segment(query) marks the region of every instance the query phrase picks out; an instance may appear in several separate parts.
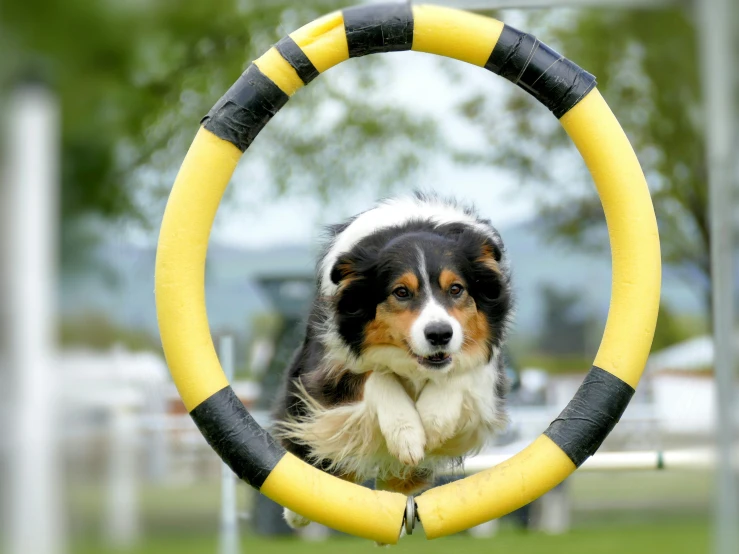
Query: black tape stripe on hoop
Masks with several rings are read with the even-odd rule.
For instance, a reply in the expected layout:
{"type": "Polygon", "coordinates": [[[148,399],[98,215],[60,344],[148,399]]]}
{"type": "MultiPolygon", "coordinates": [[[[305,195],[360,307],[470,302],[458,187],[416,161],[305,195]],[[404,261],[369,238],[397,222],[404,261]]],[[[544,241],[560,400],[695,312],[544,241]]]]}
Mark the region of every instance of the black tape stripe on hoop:
{"type": "Polygon", "coordinates": [[[573,398],[564,410],[551,424],[544,434],[557,444],[573,462],[578,467],[589,457],[594,454],[617,423],[635,392],[631,386],[612,374],[600,368],[593,366],[573,398]]]}
{"type": "Polygon", "coordinates": [[[559,119],[579,102],[586,94],[596,86],[595,77],[541,42],[532,35],[527,34],[505,25],[500,37],[484,68],[504,77],[528,92],[547,107],[559,119]]]}
{"type": "Polygon", "coordinates": [[[290,98],[280,88],[260,71],[257,66],[251,64],[247,69],[201,121],[202,125],[217,136],[235,145],[243,152],[247,149],[257,135],[286,102],[290,98]]]}
{"type": "Polygon", "coordinates": [[[343,17],[349,53],[350,58],[377,53],[411,50],[413,40],[413,16],[410,3],[396,3],[378,4],[354,7],[343,10],[343,17]]]}
{"type": "Polygon", "coordinates": [[[319,75],[319,72],[304,52],[290,36],[286,36],[274,46],[281,55],[294,69],[303,83],[307,85],[319,75]]]}
{"type": "Polygon", "coordinates": [[[238,477],[256,488],[260,488],[272,470],[285,454],[285,450],[251,416],[229,385],[204,401],[191,411],[190,415],[209,444],[238,477]]]}

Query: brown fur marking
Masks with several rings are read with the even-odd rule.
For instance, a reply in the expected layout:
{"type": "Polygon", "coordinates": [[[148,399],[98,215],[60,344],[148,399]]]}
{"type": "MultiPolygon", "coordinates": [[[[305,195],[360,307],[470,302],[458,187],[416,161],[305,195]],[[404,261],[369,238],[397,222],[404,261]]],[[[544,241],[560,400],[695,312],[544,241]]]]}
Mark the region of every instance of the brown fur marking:
{"type": "Polygon", "coordinates": [[[464,280],[460,276],[454,272],[448,269],[443,269],[440,274],[439,279],[439,284],[443,291],[447,291],[452,285],[456,283],[460,284],[464,284],[464,280]]]}
{"type": "Polygon", "coordinates": [[[378,489],[401,493],[407,495],[417,493],[426,488],[431,484],[432,480],[431,472],[422,470],[412,472],[407,478],[393,477],[387,477],[381,480],[381,483],[378,483],[378,489]]]}
{"type": "Polygon", "coordinates": [[[364,343],[366,347],[377,346],[396,346],[402,348],[408,348],[407,341],[412,326],[418,316],[417,312],[403,308],[391,300],[387,300],[377,307],[375,319],[366,326],[364,343]]]}
{"type": "MultiPolygon", "coordinates": [[[[365,338],[364,343],[365,347],[378,346],[394,346],[407,349],[410,332],[412,326],[418,316],[417,312],[409,309],[391,294],[386,300],[377,306],[375,319],[365,327],[365,338]]],[[[406,272],[398,278],[391,288],[394,289],[400,286],[405,286],[413,295],[418,292],[420,284],[416,275],[411,272],[406,272]]]]}
{"type": "Polygon", "coordinates": [[[449,310],[450,315],[458,320],[464,330],[465,342],[462,349],[467,352],[482,351],[486,356],[489,354],[487,344],[489,338],[490,330],[485,314],[477,310],[474,300],[468,296],[462,304],[454,307],[449,310]]]}
{"type": "Polygon", "coordinates": [[[404,286],[409,289],[410,293],[417,293],[419,289],[419,282],[417,277],[414,273],[410,272],[406,272],[397,279],[392,288],[394,289],[400,286],[404,286]]]}
{"type": "Polygon", "coordinates": [[[339,285],[339,291],[344,289],[353,282],[359,278],[355,271],[352,263],[347,261],[337,264],[336,269],[339,272],[340,278],[338,285],[339,285]]]}
{"type": "Polygon", "coordinates": [[[500,268],[498,263],[495,259],[495,254],[493,248],[489,245],[484,245],[482,248],[482,253],[480,257],[476,261],[481,264],[485,266],[492,271],[496,273],[500,273],[500,268]]]}

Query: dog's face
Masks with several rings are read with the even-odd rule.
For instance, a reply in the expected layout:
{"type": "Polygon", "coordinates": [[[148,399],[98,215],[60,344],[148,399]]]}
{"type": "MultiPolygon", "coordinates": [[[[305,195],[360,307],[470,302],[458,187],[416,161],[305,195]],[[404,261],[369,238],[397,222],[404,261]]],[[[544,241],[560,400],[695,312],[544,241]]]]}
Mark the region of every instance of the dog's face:
{"type": "Polygon", "coordinates": [[[338,334],[360,360],[375,361],[391,368],[403,368],[401,372],[447,372],[460,367],[473,367],[486,363],[502,337],[510,307],[510,288],[507,274],[502,270],[500,245],[493,238],[460,223],[434,227],[428,224],[409,224],[403,227],[388,229],[369,236],[357,244],[350,252],[340,256],[331,273],[331,279],[338,287],[334,308],[338,334]]]}

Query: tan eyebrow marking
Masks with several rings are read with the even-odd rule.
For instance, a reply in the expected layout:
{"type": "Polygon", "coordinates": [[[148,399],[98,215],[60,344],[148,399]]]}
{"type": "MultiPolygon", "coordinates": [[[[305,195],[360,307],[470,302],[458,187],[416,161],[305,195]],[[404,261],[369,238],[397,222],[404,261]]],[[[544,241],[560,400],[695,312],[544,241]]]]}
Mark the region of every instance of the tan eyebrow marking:
{"type": "Polygon", "coordinates": [[[445,268],[441,272],[439,278],[439,284],[442,290],[448,290],[451,285],[455,283],[464,283],[463,279],[456,273],[451,270],[445,268]]]}
{"type": "Polygon", "coordinates": [[[414,293],[417,293],[419,289],[419,282],[417,277],[414,273],[409,271],[403,274],[396,280],[393,288],[400,286],[404,286],[414,293]]]}

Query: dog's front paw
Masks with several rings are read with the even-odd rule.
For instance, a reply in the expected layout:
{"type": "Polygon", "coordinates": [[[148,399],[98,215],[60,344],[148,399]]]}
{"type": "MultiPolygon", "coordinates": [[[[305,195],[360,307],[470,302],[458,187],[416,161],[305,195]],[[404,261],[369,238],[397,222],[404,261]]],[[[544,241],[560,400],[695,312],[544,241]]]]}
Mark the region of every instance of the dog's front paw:
{"type": "Polygon", "coordinates": [[[418,465],[424,457],[426,442],[426,437],[422,426],[418,425],[404,424],[400,424],[392,428],[385,436],[388,449],[390,453],[405,465],[414,466],[418,465]]]}
{"type": "Polygon", "coordinates": [[[427,452],[431,452],[442,445],[457,434],[460,421],[462,400],[444,389],[432,385],[427,387],[421,395],[416,405],[426,436],[426,446],[427,452]]]}
{"type": "Polygon", "coordinates": [[[426,449],[430,452],[439,447],[454,436],[457,428],[457,421],[440,417],[436,414],[430,413],[425,414],[421,414],[422,421],[426,437],[426,449]]]}
{"type": "Polygon", "coordinates": [[[289,526],[294,529],[299,529],[307,526],[310,522],[310,520],[299,514],[287,508],[284,508],[283,513],[284,518],[288,525],[289,526]]]}

